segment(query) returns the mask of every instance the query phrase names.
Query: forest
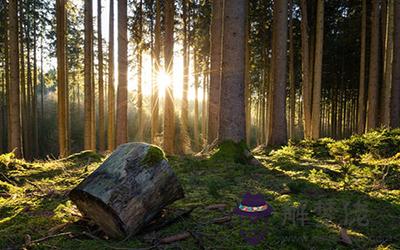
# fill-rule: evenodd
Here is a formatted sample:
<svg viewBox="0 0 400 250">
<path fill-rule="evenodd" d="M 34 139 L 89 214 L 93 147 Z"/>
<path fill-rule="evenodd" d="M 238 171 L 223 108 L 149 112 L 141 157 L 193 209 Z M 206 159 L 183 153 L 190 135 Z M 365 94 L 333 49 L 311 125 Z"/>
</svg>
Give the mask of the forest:
<svg viewBox="0 0 400 250">
<path fill-rule="evenodd" d="M 58 0 L 1 0 L 0 5 L 0 249 L 400 249 L 400 82 L 400 0 Z"/>
</svg>

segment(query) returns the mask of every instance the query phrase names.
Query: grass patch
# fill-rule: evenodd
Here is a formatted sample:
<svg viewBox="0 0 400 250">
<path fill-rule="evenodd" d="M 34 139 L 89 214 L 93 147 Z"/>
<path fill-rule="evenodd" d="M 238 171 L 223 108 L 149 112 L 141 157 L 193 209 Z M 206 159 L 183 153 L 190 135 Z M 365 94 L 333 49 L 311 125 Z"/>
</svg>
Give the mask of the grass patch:
<svg viewBox="0 0 400 250">
<path fill-rule="evenodd" d="M 322 140 L 318 142 L 306 141 L 277 149 L 268 154 L 264 153 L 255 156 L 262 162 L 263 166 L 246 165 L 234 160 L 226 160 L 224 155 L 217 160 L 191 157 L 172 157 L 169 161 L 185 191 L 185 198 L 174 203 L 168 210 L 172 212 L 197 206 L 189 218 L 183 219 L 159 231 L 133 237 L 125 241 L 108 240 L 104 239 L 97 240 L 81 235 L 83 231 L 92 232 L 97 230 L 96 226 L 81 220 L 79 212 L 67 197 L 68 192 L 101 164 L 93 157 L 81 157 L 60 161 L 46 161 L 30 163 L 15 159 L 11 154 L 0 156 L 0 170 L 4 176 L 0 178 L 0 249 L 22 248 L 27 234 L 34 240 L 49 235 L 56 227 L 64 226 L 57 232 L 72 232 L 76 237 L 62 236 L 33 245 L 33 249 L 45 249 L 56 247 L 63 249 L 87 249 L 140 248 L 152 246 L 154 240 L 188 230 L 200 233 L 203 246 L 207 249 L 214 249 L 216 245 L 223 249 L 310 249 L 310 245 L 317 249 L 400 249 L 400 215 L 399 156 L 393 148 L 383 150 L 382 145 L 388 145 L 388 139 L 380 140 L 380 144 L 368 140 L 375 140 L 379 137 L 395 137 L 389 139 L 391 145 L 397 145 L 397 131 L 374 131 L 372 135 L 358 136 L 342 141 Z M 252 229 L 252 223 L 246 223 L 233 215 L 232 220 L 222 224 L 211 223 L 217 218 L 230 215 L 234 207 L 239 203 L 246 192 L 262 194 L 275 211 L 268 221 L 265 241 L 255 247 L 250 247 L 240 236 L 240 231 Z M 167 246 L 170 248 L 199 249 L 198 242 L 192 237 L 186 240 Z M 345 227 L 354 244 L 348 248 L 338 242 L 340 227 Z M 205 206 L 223 202 L 227 207 L 223 210 L 206 210 Z M 237 150 L 229 147 L 228 153 Z M 358 160 L 352 158 L 356 153 Z M 359 149 L 351 149 L 356 145 Z M 344 155 L 349 158 L 344 161 Z"/>
</svg>

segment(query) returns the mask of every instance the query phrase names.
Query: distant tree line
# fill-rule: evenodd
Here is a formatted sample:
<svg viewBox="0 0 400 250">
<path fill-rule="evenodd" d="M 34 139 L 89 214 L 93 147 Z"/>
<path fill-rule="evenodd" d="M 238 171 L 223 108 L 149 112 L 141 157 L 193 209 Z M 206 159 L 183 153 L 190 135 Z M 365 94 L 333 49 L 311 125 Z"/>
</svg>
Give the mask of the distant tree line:
<svg viewBox="0 0 400 250">
<path fill-rule="evenodd" d="M 246 142 L 248 146 L 285 144 L 288 140 L 313 139 L 324 137 L 342 138 L 380 127 L 400 127 L 400 1 L 392 0 L 359 1 L 289 0 L 276 1 L 216 0 L 138 0 L 96 1 L 97 9 L 93 9 L 93 1 L 55 0 L 4 0 L 0 5 L 0 99 L 0 152 L 15 151 L 16 156 L 28 159 L 42 158 L 48 155 L 63 157 L 80 150 L 113 151 L 117 145 L 134 140 L 145 141 L 161 145 L 168 154 L 189 154 L 223 141 Z M 173 67 L 177 52 L 183 57 L 182 98 L 178 100 L 174 95 Z M 145 55 L 151 57 L 151 97 L 143 95 Z M 163 70 L 170 76 L 162 100 L 158 75 Z M 135 74 L 136 87 L 134 92 L 128 90 L 128 74 Z M 109 25 L 105 39 L 102 25 L 106 17 Z M 189 100 L 189 89 L 194 89 L 195 99 Z M 53 68 L 48 68 L 49 61 L 55 61 Z"/>
</svg>

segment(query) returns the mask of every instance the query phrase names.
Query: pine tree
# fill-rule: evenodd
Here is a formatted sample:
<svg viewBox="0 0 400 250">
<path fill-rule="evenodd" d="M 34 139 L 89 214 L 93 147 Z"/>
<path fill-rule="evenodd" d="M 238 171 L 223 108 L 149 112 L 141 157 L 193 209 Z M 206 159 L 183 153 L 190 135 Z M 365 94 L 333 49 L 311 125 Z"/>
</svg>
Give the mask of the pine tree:
<svg viewBox="0 0 400 250">
<path fill-rule="evenodd" d="M 114 81 L 115 83 L 114 74 L 114 1 L 110 0 L 110 9 L 109 32 L 109 38 L 108 73 L 108 117 L 107 144 L 107 148 L 111 151 L 115 149 L 115 92 Z"/>
<path fill-rule="evenodd" d="M 99 149 L 102 153 L 105 149 L 105 130 L 104 125 L 105 127 L 104 108 L 104 96 L 103 61 L 103 56 L 102 33 L 102 29 L 101 0 L 97 0 L 97 5 L 98 37 L 98 91 L 98 96 L 99 122 L 99 127 L 98 131 L 99 135 Z"/>
<path fill-rule="evenodd" d="M 208 143 L 212 143 L 218 136 L 219 116 L 220 98 L 221 76 L 222 49 L 221 46 L 222 37 L 223 11 L 223 0 L 213 0 L 212 3 L 211 35 L 211 43 L 210 84 L 210 88 L 208 100 L 209 100 L 208 107 Z"/>
<path fill-rule="evenodd" d="M 165 36 L 164 45 L 165 67 L 165 72 L 168 74 L 169 78 L 165 92 L 164 117 L 164 130 L 163 147 L 166 153 L 170 154 L 174 153 L 175 124 L 174 102 L 173 95 L 172 77 L 173 61 L 174 35 L 174 0 L 165 0 Z"/>
<path fill-rule="evenodd" d="M 116 134 L 116 144 L 119 145 L 128 142 L 127 127 L 127 72 L 128 68 L 127 53 L 127 42 L 128 44 L 127 35 L 127 0 L 118 0 L 118 84 L 117 99 L 117 103 Z"/>
<path fill-rule="evenodd" d="M 223 46 L 222 68 L 219 119 L 219 141 L 222 142 L 226 140 L 237 142 L 245 141 L 246 135 L 246 130 L 245 125 L 246 121 L 245 114 L 245 48 L 247 4 L 247 0 L 232 0 L 230 1 L 225 1 L 224 11 Z"/>
<path fill-rule="evenodd" d="M 66 2 L 65 0 L 57 0 L 56 4 L 57 22 L 57 71 L 58 93 L 58 131 L 59 151 L 60 157 L 65 157 L 68 155 L 67 128 L 68 130 L 67 121 L 68 112 L 67 107 L 68 98 L 67 73 L 66 48 L 65 23 L 66 25 L 66 10 L 65 6 Z"/>
<path fill-rule="evenodd" d="M 270 145 L 278 145 L 285 144 L 287 141 L 286 110 L 285 112 L 286 102 L 286 93 L 287 71 L 287 28 L 288 6 L 287 0 L 283 0 L 279 1 L 275 1 L 274 4 L 273 31 L 272 63 L 272 79 L 270 91 L 270 96 L 268 108 L 269 118 L 268 123 L 268 130 L 269 128 L 267 144 Z"/>
<path fill-rule="evenodd" d="M 368 130 L 376 128 L 377 124 L 378 102 L 378 92 L 379 70 L 379 56 L 378 58 L 379 52 L 379 10 L 380 0 L 376 0 L 371 2 L 371 31 L 370 54 L 369 79 L 368 91 L 367 110 L 367 121 L 366 126 Z"/>
<path fill-rule="evenodd" d="M 85 3 L 84 17 L 85 33 L 84 56 L 84 149 L 89 150 L 95 150 L 93 143 L 94 140 L 93 135 L 93 122 L 94 124 L 93 116 L 94 110 L 93 101 L 94 97 L 93 78 L 93 13 L 92 0 L 86 0 Z"/>
<path fill-rule="evenodd" d="M 9 33 L 9 50 L 10 56 L 9 60 L 10 64 L 10 74 L 9 97 L 8 95 L 9 101 L 8 125 L 9 133 L 9 151 L 14 150 L 15 156 L 19 158 L 22 157 L 22 149 L 20 129 L 20 93 L 19 86 L 20 82 L 19 75 L 19 51 L 18 44 L 19 46 L 18 31 L 19 33 L 18 25 L 17 0 L 10 0 L 8 5 Z"/>
</svg>

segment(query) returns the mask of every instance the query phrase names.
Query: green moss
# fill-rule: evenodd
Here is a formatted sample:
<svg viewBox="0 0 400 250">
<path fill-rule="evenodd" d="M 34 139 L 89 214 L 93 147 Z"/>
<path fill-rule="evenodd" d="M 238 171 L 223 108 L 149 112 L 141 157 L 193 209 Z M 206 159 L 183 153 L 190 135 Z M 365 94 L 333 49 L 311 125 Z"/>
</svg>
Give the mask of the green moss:
<svg viewBox="0 0 400 250">
<path fill-rule="evenodd" d="M 211 157 L 211 160 L 220 161 L 225 161 L 246 164 L 244 163 L 248 163 L 251 158 L 250 152 L 245 142 L 243 141 L 236 143 L 235 142 L 230 140 L 227 140 L 222 142 Z"/>
<path fill-rule="evenodd" d="M 400 171 L 399 167 L 400 153 L 395 154 L 389 158 L 376 157 L 376 149 L 383 150 L 388 141 L 395 142 L 399 133 L 388 131 L 383 133 L 387 139 L 377 136 L 383 132 L 357 137 L 368 143 L 363 155 L 360 162 L 344 164 L 325 157 L 325 144 L 341 143 L 346 146 L 346 152 L 356 149 L 346 141 L 305 142 L 284 147 L 270 154 L 262 152 L 256 156 L 265 166 L 256 167 L 234 162 L 237 154 L 241 155 L 245 146 L 237 146 L 228 143 L 220 146 L 213 157 L 220 161 L 214 161 L 199 157 L 170 157 L 169 161 L 185 191 L 185 198 L 165 208 L 172 213 L 198 205 L 189 218 L 184 218 L 156 232 L 160 238 L 188 231 L 199 232 L 202 236 L 202 243 L 206 249 L 213 249 L 217 243 L 223 249 L 250 249 L 249 245 L 240 237 L 240 231 L 254 228 L 251 223 L 244 222 L 234 215 L 231 222 L 224 224 L 212 224 L 212 220 L 227 215 L 241 200 L 243 194 L 247 192 L 263 194 L 268 203 L 273 207 L 275 213 L 269 218 L 267 239 L 251 249 L 308 249 L 310 245 L 317 249 L 344 249 L 349 248 L 338 243 L 339 233 L 339 226 L 347 227 L 349 236 L 354 242 L 352 248 L 363 249 L 400 249 L 400 229 L 394 218 L 400 218 Z M 91 224 L 79 220 L 77 208 L 67 199 L 66 193 L 97 168 L 100 163 L 85 161 L 47 161 L 28 163 L 9 156 L 0 156 L 1 168 L 2 173 L 12 180 L 28 180 L 15 185 L 0 181 L 0 212 L 0 249 L 18 249 L 23 247 L 25 235 L 29 234 L 34 240 L 47 236 L 51 228 L 68 222 L 66 228 L 58 232 L 73 232 L 77 237 L 56 237 L 37 244 L 31 249 L 46 249 L 50 247 L 64 249 L 107 249 L 116 248 L 125 249 L 150 248 L 152 243 L 142 240 L 142 236 L 129 238 L 125 241 L 105 240 L 95 240 L 82 235 L 83 231 L 92 230 Z M 194 238 L 189 238 L 178 243 L 182 249 L 198 249 L 198 244 Z M 203 209 L 204 206 L 223 202 L 227 207 L 224 211 Z M 358 221 L 363 206 L 367 208 L 368 225 L 360 225 Z M 147 160 L 159 158 L 161 152 L 151 147 Z M 301 226 L 302 205 L 305 213 L 306 224 Z M 100 234 L 94 227 L 92 234 L 101 238 Z M 373 143 L 372 138 L 378 138 L 377 144 Z"/>
<path fill-rule="evenodd" d="M 165 155 L 162 149 L 156 146 L 152 145 L 150 145 L 146 154 L 141 163 L 147 165 L 147 166 L 151 166 L 156 164 L 160 162 L 165 159 Z"/>
</svg>

